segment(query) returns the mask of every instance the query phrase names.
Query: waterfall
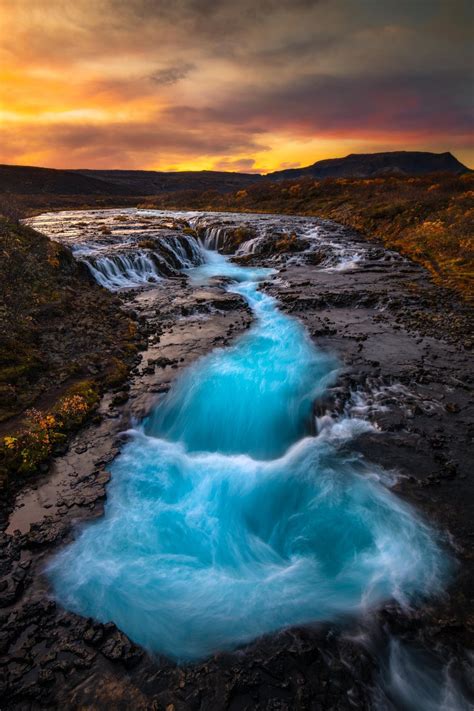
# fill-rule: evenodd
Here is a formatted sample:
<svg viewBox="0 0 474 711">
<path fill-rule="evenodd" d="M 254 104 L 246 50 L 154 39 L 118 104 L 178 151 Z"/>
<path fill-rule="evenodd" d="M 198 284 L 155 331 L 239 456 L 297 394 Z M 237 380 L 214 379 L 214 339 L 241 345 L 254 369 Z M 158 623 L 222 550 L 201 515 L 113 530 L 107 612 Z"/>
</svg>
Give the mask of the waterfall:
<svg viewBox="0 0 474 711">
<path fill-rule="evenodd" d="M 229 230 L 221 226 L 215 227 L 206 227 L 204 230 L 204 235 L 202 239 L 202 243 L 205 249 L 220 251 L 226 247 L 229 234 Z"/>
<path fill-rule="evenodd" d="M 204 258 L 201 246 L 195 238 L 189 235 L 172 235 L 163 238 L 160 242 L 160 247 L 169 257 L 170 263 L 177 269 L 191 268 L 193 266 L 197 266 L 203 263 Z"/>
<path fill-rule="evenodd" d="M 105 288 L 113 291 L 123 288 L 137 287 L 149 283 L 157 283 L 161 278 L 178 275 L 181 270 L 202 264 L 204 258 L 202 248 L 196 239 L 189 235 L 168 235 L 161 238 L 155 249 L 142 249 L 134 251 L 132 247 L 125 252 L 111 252 L 97 257 L 97 253 L 81 254 L 80 259 L 86 263 L 96 281 Z"/>
<path fill-rule="evenodd" d="M 254 314 L 254 325 L 228 348 L 216 349 L 183 373 L 131 437 L 112 464 L 104 517 L 79 531 L 75 541 L 60 552 L 47 568 L 57 600 L 69 609 L 105 622 L 113 621 L 136 642 L 179 661 L 199 660 L 220 650 L 233 649 L 262 635 L 303 623 L 360 621 L 358 642 L 374 661 L 374 708 L 378 711 L 468 711 L 472 658 L 451 659 L 449 649 L 429 648 L 415 636 L 392 635 L 373 612 L 390 599 L 404 611 L 443 591 L 454 567 L 435 531 L 410 506 L 392 494 L 393 475 L 351 452 L 351 439 L 374 429 L 371 417 L 392 402 L 408 402 L 430 413 L 435 404 L 416 396 L 398 382 L 369 381 L 314 422 L 313 401 L 334 378 L 335 361 L 315 347 L 301 323 L 280 312 L 276 301 L 257 287 L 276 271 L 239 265 L 218 254 L 232 247 L 235 230 L 243 227 L 249 235 L 235 253 L 240 256 L 262 253 L 262 244 L 284 232 L 294 232 L 310 244 L 304 252 L 285 257 L 285 265 L 321 253 L 321 260 L 313 262 L 318 271 L 343 271 L 365 266 L 372 250 L 342 229 L 312 218 L 178 213 L 103 210 L 78 213 L 53 213 L 31 219 L 30 223 L 73 248 L 76 258 L 86 262 L 99 283 L 112 290 L 156 281 L 189 268 L 189 280 L 204 284 L 216 275 L 232 281 L 227 290 L 241 294 Z M 402 260 L 384 251 L 381 259 Z M 343 662 L 351 665 L 352 653 Z"/>
<path fill-rule="evenodd" d="M 89 268 L 93 276 L 100 285 L 112 291 L 122 288 L 138 286 L 142 284 L 159 281 L 160 275 L 154 262 L 148 253 L 143 252 L 123 254 L 118 254 L 111 256 L 105 256 L 98 258 L 88 258 L 84 257 L 83 260 Z"/>
<path fill-rule="evenodd" d="M 255 255 L 259 253 L 259 249 L 261 245 L 265 242 L 266 236 L 259 235 L 244 242 L 239 246 L 236 252 L 236 256 L 244 256 Z"/>
</svg>

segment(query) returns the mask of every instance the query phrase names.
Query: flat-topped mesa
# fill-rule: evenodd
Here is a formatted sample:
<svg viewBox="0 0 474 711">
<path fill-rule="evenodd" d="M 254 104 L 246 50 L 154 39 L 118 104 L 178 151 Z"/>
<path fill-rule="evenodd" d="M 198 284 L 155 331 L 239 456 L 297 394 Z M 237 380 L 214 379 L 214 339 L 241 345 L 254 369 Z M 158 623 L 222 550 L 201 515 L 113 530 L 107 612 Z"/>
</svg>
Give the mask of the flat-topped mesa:
<svg viewBox="0 0 474 711">
<path fill-rule="evenodd" d="M 307 167 L 277 171 L 268 176 L 275 180 L 291 179 L 307 176 L 317 178 L 363 177 L 374 177 L 392 173 L 402 175 L 423 175 L 431 173 L 446 172 L 456 174 L 468 173 L 469 169 L 455 158 L 450 152 L 440 153 L 409 151 L 396 151 L 367 154 L 353 154 L 340 158 L 321 160 Z"/>
<path fill-rule="evenodd" d="M 175 171 L 171 172 L 136 170 L 103 170 L 85 169 L 65 170 L 26 166 L 0 165 L 0 193 L 13 193 L 19 195 L 28 195 L 30 200 L 36 195 L 89 196 L 111 196 L 118 200 L 133 196 L 153 196 L 192 191 L 206 192 L 211 191 L 222 195 L 273 181 L 295 178 L 306 175 L 316 178 L 337 177 L 371 177 L 389 172 L 410 175 L 421 175 L 438 172 L 457 174 L 466 173 L 470 170 L 449 152 L 437 153 L 421 151 L 395 151 L 365 154 L 351 154 L 347 156 L 322 160 L 300 168 L 281 170 L 266 174 L 213 171 Z"/>
</svg>

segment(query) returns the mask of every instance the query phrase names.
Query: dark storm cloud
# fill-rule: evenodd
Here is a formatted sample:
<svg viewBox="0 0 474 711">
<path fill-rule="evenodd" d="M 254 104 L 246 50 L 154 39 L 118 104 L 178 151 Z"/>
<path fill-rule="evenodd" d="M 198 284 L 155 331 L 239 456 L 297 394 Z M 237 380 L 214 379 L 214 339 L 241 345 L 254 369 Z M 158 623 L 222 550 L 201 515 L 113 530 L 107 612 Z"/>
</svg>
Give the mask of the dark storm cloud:
<svg viewBox="0 0 474 711">
<path fill-rule="evenodd" d="M 211 126 L 225 124 L 247 127 L 249 131 L 282 130 L 304 135 L 310 133 L 329 134 L 352 130 L 358 133 L 391 132 L 451 132 L 457 134 L 468 134 L 472 126 L 473 116 L 470 85 L 466 77 L 442 73 L 435 77 L 430 75 L 383 77 L 331 77 L 307 76 L 289 86 L 281 86 L 254 91 L 251 86 L 245 87 L 235 96 L 227 96 L 219 106 L 201 108 L 182 106 L 172 107 L 167 111 L 171 119 L 180 118 L 190 124 Z"/>
<path fill-rule="evenodd" d="M 79 126 L 56 126 L 55 135 L 49 138 L 52 144 L 56 143 L 69 149 L 75 150 L 82 146 L 87 146 L 93 144 L 104 144 L 113 147 L 118 151 L 123 150 L 126 146 L 129 150 L 148 151 L 173 150 L 194 153 L 213 154 L 237 152 L 244 150 L 256 150 L 261 147 L 247 131 L 229 130 L 225 125 L 219 129 L 215 127 L 211 134 L 206 130 L 190 130 L 190 126 L 177 127 L 172 124 L 164 125 L 157 116 L 156 121 L 140 124 L 108 124 L 104 126 L 87 125 Z"/>
<path fill-rule="evenodd" d="M 158 85 L 170 86 L 185 78 L 196 66 L 187 62 L 182 64 L 173 66 L 158 70 L 148 77 Z"/>
<path fill-rule="evenodd" d="M 11 6 L 16 9 L 22 22 L 18 24 L 16 37 L 5 37 L 5 45 L 13 52 L 18 51 L 18 40 L 24 29 L 23 24 L 34 24 L 38 31 L 29 35 L 28 41 L 21 49 L 29 55 L 47 57 L 63 56 L 72 59 L 78 56 L 105 56 L 121 51 L 125 53 L 166 49 L 195 48 L 204 53 L 217 54 L 229 52 L 233 43 L 237 46 L 245 46 L 248 33 L 256 23 L 263 31 L 267 23 L 272 22 L 290 11 L 296 21 L 300 13 L 306 13 L 319 4 L 318 0 L 241 0 L 237 2 L 226 0 L 39 0 L 29 4 L 22 0 L 11 0 Z"/>
<path fill-rule="evenodd" d="M 73 58 L 146 52 L 156 53 L 172 51 L 179 55 L 187 51 L 201 55 L 217 56 L 221 54 L 251 59 L 274 58 L 277 62 L 319 57 L 330 47 L 338 48 L 342 60 L 351 53 L 351 47 L 360 40 L 363 46 L 358 51 L 358 60 L 366 59 L 370 63 L 374 45 L 379 53 L 375 60 L 383 63 L 385 54 L 390 55 L 393 47 L 395 64 L 428 64 L 438 56 L 447 66 L 472 60 L 469 42 L 473 19 L 474 4 L 463 0 L 300 0 L 103 0 L 35 0 L 34 4 L 20 0 L 11 0 L 6 7 L 15 9 L 18 19 L 15 36 L 4 35 L 3 41 L 10 51 Z M 390 27 L 408 31 L 398 36 L 386 37 L 383 31 Z M 24 30 L 28 35 L 28 41 L 21 41 Z M 168 53 L 168 64 L 174 65 Z M 253 68 L 258 73 L 259 65 Z"/>
</svg>

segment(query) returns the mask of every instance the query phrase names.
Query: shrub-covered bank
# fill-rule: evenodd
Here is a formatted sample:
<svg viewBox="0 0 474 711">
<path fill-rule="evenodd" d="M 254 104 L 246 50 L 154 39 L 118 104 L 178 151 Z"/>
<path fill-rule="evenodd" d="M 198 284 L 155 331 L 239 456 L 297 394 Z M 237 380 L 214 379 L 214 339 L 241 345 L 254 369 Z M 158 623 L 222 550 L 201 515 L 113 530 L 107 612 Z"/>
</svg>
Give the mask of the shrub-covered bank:
<svg viewBox="0 0 474 711">
<path fill-rule="evenodd" d="M 33 473 L 56 451 L 64 447 L 68 434 L 82 424 L 95 409 L 101 392 L 107 387 L 119 384 L 127 373 L 137 351 L 137 338 L 135 325 L 120 308 L 121 300 L 95 284 L 84 266 L 76 262 L 68 249 L 13 220 L 0 217 L 0 487 L 17 482 L 17 478 Z"/>
</svg>

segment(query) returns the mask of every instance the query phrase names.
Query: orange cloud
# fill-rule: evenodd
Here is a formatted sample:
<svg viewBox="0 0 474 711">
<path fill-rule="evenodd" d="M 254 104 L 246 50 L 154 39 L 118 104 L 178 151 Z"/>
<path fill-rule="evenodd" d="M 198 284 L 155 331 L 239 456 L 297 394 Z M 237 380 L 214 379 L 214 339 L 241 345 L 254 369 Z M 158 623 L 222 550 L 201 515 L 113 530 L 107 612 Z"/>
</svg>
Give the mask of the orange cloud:
<svg viewBox="0 0 474 711">
<path fill-rule="evenodd" d="M 456 12 L 448 13 L 435 1 L 429 11 L 403 4 L 388 15 L 379 1 L 369 0 L 361 6 L 356 0 L 335 0 L 331 3 L 309 0 L 209 1 L 121 0 L 0 0 L 0 161 L 58 167 L 192 169 L 267 171 L 289 164 L 307 164 L 321 158 L 359 151 L 401 149 L 454 150 L 462 161 L 472 161 L 470 97 L 469 22 L 473 5 L 463 0 L 455 0 Z"/>
</svg>

